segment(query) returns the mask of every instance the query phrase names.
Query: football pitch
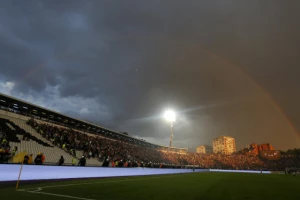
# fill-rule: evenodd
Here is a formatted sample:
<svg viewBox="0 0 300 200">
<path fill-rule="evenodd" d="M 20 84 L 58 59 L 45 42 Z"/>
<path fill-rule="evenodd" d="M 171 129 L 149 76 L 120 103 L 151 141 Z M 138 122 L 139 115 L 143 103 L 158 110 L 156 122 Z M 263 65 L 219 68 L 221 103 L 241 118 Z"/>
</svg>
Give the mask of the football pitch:
<svg viewBox="0 0 300 200">
<path fill-rule="evenodd" d="M 293 177 L 292 175 L 284 175 L 229 173 L 213 173 L 196 173 L 172 175 L 149 176 L 137 177 L 110 178 L 98 179 L 64 181 L 52 182 L 46 181 L 42 183 L 21 183 L 18 191 L 13 187 L 0 187 L 0 194 L 2 200 L 12 200 L 16 199 L 27 200 L 51 200 L 58 199 L 73 200 L 77 199 L 86 200 L 107 200 L 111 199 L 120 200 L 145 200 L 152 199 L 173 200 L 177 199 L 184 200 L 208 200 L 212 199 L 223 200 L 243 200 L 276 199 L 289 200 L 300 199 L 300 176 Z"/>
</svg>

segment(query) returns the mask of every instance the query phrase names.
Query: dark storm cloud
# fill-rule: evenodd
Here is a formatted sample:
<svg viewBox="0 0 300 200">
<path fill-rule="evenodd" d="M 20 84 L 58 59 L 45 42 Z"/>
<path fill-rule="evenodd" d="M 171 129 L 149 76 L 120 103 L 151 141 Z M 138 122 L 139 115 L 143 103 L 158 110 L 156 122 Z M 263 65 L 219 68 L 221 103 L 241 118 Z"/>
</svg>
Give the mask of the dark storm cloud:
<svg viewBox="0 0 300 200">
<path fill-rule="evenodd" d="M 30 100 L 25 94 L 42 97 L 41 102 L 50 97 L 49 106 L 68 114 L 90 120 L 121 131 L 127 131 L 136 136 L 162 139 L 167 138 L 168 127 L 160 117 L 162 111 L 169 106 L 177 110 L 190 110 L 181 114 L 175 127 L 177 133 L 175 143 L 180 146 L 195 146 L 204 143 L 209 144 L 212 138 L 219 135 L 231 135 L 235 137 L 239 145 L 255 142 L 272 142 L 278 149 L 296 145 L 297 140 L 288 126 L 285 118 L 273 107 L 260 89 L 240 71 L 228 64 L 227 60 L 243 70 L 265 88 L 285 110 L 299 130 L 300 127 L 299 109 L 295 107 L 300 99 L 298 90 L 299 59 L 296 52 L 299 52 L 299 15 L 296 9 L 299 1 L 284 2 L 280 1 L 149 1 L 81 1 L 77 0 L 51 1 L 0 1 L 0 42 L 1 82 L 16 83 L 11 94 L 19 95 Z M 283 144 L 280 139 L 286 133 L 289 140 Z M 198 108 L 212 104 L 217 101 L 222 106 L 208 106 L 202 109 Z M 3 84 L 2 88 L 8 88 L 8 84 Z M 278 125 L 273 126 L 272 121 Z"/>
</svg>

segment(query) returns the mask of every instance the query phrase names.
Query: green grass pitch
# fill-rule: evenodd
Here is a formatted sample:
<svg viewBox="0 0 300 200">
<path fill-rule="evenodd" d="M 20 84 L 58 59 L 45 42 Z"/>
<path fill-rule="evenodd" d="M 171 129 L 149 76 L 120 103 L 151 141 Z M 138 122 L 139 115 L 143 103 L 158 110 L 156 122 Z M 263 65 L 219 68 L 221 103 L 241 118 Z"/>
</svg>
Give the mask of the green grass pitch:
<svg viewBox="0 0 300 200">
<path fill-rule="evenodd" d="M 21 183 L 18 191 L 13 187 L 0 187 L 0 194 L 1 200 L 12 200 L 16 199 L 25 200 L 50 200 L 61 199 L 70 200 L 74 199 L 91 200 L 147 200 L 151 199 L 174 200 L 208 200 L 212 199 L 221 200 L 262 200 L 295 200 L 300 199 L 300 176 L 284 175 L 242 174 L 243 173 L 192 173 L 190 174 L 152 176 L 121 178 L 91 179 L 93 180 L 79 180 L 52 182 L 34 183 L 27 184 Z"/>
</svg>

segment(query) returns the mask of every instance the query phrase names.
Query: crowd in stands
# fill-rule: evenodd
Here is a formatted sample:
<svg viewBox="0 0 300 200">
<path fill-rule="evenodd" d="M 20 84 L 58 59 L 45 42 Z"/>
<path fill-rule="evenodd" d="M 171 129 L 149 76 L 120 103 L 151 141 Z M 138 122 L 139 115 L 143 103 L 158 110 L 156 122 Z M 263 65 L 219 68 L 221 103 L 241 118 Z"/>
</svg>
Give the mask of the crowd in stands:
<svg viewBox="0 0 300 200">
<path fill-rule="evenodd" d="M 106 161 L 119 163 L 116 166 L 123 162 L 125 163 L 128 162 L 130 167 L 132 165 L 129 163 L 149 163 L 151 162 L 160 163 L 164 162 L 170 164 L 172 163 L 170 161 L 161 156 L 160 152 L 159 152 L 154 149 L 146 147 L 142 147 L 136 144 L 131 144 L 127 142 L 111 139 L 99 136 L 92 136 L 73 129 L 62 127 L 57 126 L 50 124 L 39 123 L 32 119 L 28 121 L 28 124 L 44 137 L 51 141 L 55 145 L 61 148 L 75 157 L 80 155 L 76 155 L 76 151 L 82 151 L 85 158 L 96 158 L 107 163 Z M 83 162 L 79 160 L 81 163 Z"/>
<path fill-rule="evenodd" d="M 82 131 L 77 130 L 61 126 L 39 122 L 31 118 L 27 123 L 45 138 L 50 141 L 56 146 L 64 150 L 73 156 L 72 165 L 86 166 L 86 159 L 96 158 L 103 163 L 103 167 L 149 167 L 172 168 L 180 168 L 184 166 L 189 166 L 193 165 L 202 168 L 246 170 L 285 170 L 285 168 L 291 168 L 296 167 L 300 168 L 300 150 L 296 150 L 282 156 L 280 160 L 270 160 L 262 159 L 258 156 L 240 153 L 230 155 L 214 154 L 180 153 L 175 153 L 172 151 L 162 151 L 156 148 L 147 147 L 125 141 L 108 138 L 102 136 L 83 133 Z M 16 147 L 11 149 L 4 130 L 0 128 L 0 163 L 6 162 L 19 151 Z M 24 164 L 35 164 L 40 165 L 44 163 L 46 157 L 40 152 L 34 159 L 32 155 L 25 155 L 24 160 Z M 65 158 L 61 156 L 56 164 L 61 165 L 65 165 Z M 25 135 L 22 139 L 26 140 L 30 137 Z M 79 152 L 83 152 L 79 155 L 75 155 Z"/>
<path fill-rule="evenodd" d="M 292 156 L 288 156 L 276 161 L 261 159 L 257 156 L 241 154 L 226 155 L 218 154 L 204 154 L 190 153 L 180 154 L 166 151 L 162 152 L 155 148 L 143 147 L 136 144 L 132 144 L 127 142 L 105 138 L 100 136 L 85 134 L 76 130 L 68 128 L 55 126 L 50 124 L 42 124 L 32 119 L 27 122 L 30 125 L 47 139 L 53 142 L 53 144 L 60 147 L 74 156 L 76 156 L 75 150 L 79 150 L 84 152 L 83 155 L 84 158 L 96 158 L 103 162 L 103 166 L 120 167 L 136 167 L 140 166 L 151 167 L 180 167 L 188 165 L 194 165 L 203 168 L 225 169 L 262 170 L 260 169 L 283 170 L 287 167 L 300 166 L 300 161 L 299 157 Z"/>
</svg>

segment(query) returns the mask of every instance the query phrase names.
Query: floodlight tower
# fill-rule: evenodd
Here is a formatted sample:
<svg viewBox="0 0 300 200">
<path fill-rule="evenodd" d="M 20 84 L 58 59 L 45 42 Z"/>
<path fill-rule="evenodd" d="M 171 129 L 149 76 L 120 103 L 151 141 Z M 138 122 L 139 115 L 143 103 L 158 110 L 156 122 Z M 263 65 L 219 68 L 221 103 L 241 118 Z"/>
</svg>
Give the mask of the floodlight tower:
<svg viewBox="0 0 300 200">
<path fill-rule="evenodd" d="M 169 110 L 165 112 L 164 117 L 166 121 L 170 123 L 170 148 L 172 147 L 173 135 L 173 124 L 176 120 L 176 115 L 174 111 L 170 110 Z"/>
</svg>

